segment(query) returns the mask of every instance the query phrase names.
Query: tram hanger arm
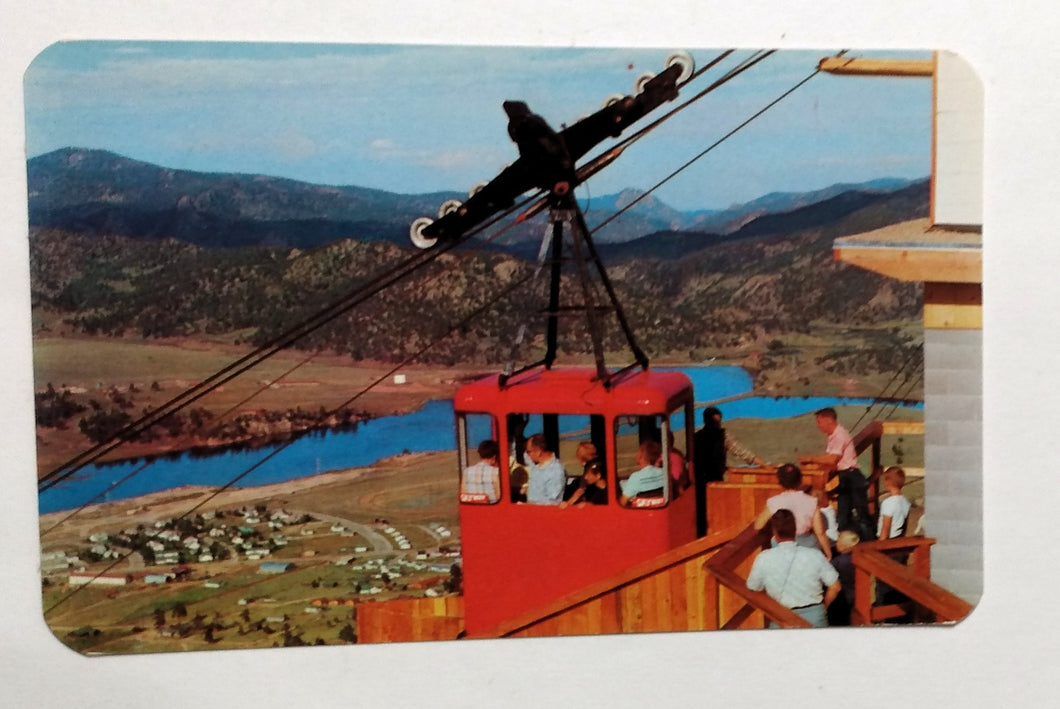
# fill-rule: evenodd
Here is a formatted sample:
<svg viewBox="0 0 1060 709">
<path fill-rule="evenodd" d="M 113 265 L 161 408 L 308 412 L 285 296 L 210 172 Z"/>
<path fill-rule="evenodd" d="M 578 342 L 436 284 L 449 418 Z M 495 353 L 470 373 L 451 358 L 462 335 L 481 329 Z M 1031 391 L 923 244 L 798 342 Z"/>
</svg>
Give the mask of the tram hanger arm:
<svg viewBox="0 0 1060 709">
<path fill-rule="evenodd" d="M 522 101 L 505 101 L 503 107 L 509 118 L 508 133 L 519 149 L 519 158 L 481 188 L 473 191 L 463 204 L 454 201 L 443 204 L 436 221 L 424 216 L 412 223 L 412 241 L 422 248 L 430 248 L 439 239 L 456 238 L 503 210 L 511 207 L 518 197 L 535 188 L 545 191 L 549 198 L 565 198 L 577 186 L 618 157 L 619 150 L 605 160 L 595 160 L 578 170 L 576 162 L 609 137 L 618 137 L 625 129 L 662 104 L 677 97 L 679 80 L 691 74 L 690 60 L 681 58 L 653 77 L 647 76 L 638 82 L 636 95 L 619 97 L 608 101 L 604 107 L 558 132 L 552 129 L 542 117 L 534 113 Z"/>
</svg>

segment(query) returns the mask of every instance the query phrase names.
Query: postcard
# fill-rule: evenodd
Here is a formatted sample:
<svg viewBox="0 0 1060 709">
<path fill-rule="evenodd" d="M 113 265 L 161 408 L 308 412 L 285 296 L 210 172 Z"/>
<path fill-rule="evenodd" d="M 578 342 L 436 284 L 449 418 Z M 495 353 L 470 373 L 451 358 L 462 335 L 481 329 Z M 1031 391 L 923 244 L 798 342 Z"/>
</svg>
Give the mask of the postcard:
<svg viewBox="0 0 1060 709">
<path fill-rule="evenodd" d="M 62 41 L 42 51 L 25 72 L 26 162 L 42 602 L 45 623 L 60 643 L 86 656 L 525 637 L 840 626 L 953 625 L 971 613 L 983 590 L 982 361 L 983 86 L 965 59 L 944 50 L 573 48 L 135 41 Z"/>
</svg>

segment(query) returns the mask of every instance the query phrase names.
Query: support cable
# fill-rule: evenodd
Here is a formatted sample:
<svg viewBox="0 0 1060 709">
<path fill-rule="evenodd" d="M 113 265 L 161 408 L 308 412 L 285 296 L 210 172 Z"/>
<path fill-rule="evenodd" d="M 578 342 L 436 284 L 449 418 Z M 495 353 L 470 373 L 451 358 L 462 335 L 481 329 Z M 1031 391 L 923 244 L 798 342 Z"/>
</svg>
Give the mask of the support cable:
<svg viewBox="0 0 1060 709">
<path fill-rule="evenodd" d="M 404 278 L 411 273 L 537 199 L 538 192 L 518 204 L 496 215 L 485 223 L 442 245 L 411 257 L 378 275 L 368 283 L 263 345 L 121 430 L 110 439 L 78 455 L 42 477 L 38 484 L 39 492 L 47 490 L 167 416 L 189 405 L 214 389 L 248 370 L 305 335 L 333 320 L 380 291 Z M 821 71 L 817 70 L 811 74 L 627 205 L 588 233 L 595 233 L 765 112 Z M 639 139 L 676 113 L 772 54 L 774 50 L 756 52 L 698 94 L 623 141 L 620 145 L 627 145 Z M 723 53 L 692 77 L 698 76 L 728 55 L 731 51 Z M 498 238 L 510 225 L 489 239 Z"/>
<path fill-rule="evenodd" d="M 532 273 L 508 284 L 504 289 L 488 298 L 478 307 L 458 322 L 450 326 L 446 332 L 421 348 L 329 412 L 330 415 L 347 408 L 355 401 L 380 383 L 386 380 L 402 368 L 413 362 L 442 341 L 465 326 L 495 305 L 498 300 L 509 296 L 533 277 Z M 296 439 L 291 439 L 279 445 L 255 463 L 232 478 L 172 521 L 179 521 L 193 514 L 225 491 L 233 487 L 267 462 L 281 453 L 294 443 Z M 103 576 L 140 549 L 136 547 L 119 556 L 92 577 L 93 580 Z M 75 588 L 43 611 L 46 616 L 88 586 L 90 581 Z"/>
<path fill-rule="evenodd" d="M 40 535 L 42 539 L 50 533 L 81 513 L 90 506 L 104 498 L 125 483 L 135 477 L 153 464 L 157 458 L 152 458 L 136 468 L 120 479 L 114 482 L 70 512 L 50 527 L 41 531 Z M 293 366 L 271 381 L 264 384 L 245 398 L 231 406 L 215 418 L 219 421 L 248 403 L 265 391 L 273 384 L 284 379 L 311 361 L 319 354 L 318 350 Z"/>
<path fill-rule="evenodd" d="M 327 307 L 299 323 L 163 404 L 157 409 L 129 424 L 109 439 L 75 456 L 43 476 L 38 482 L 38 492 L 45 491 L 129 440 L 167 416 L 193 403 L 214 389 L 257 365 L 312 331 L 337 318 L 386 288 L 400 281 L 419 268 L 433 261 L 532 201 L 536 195 L 523 201 L 457 238 L 426 251 L 420 252 L 379 273 L 369 281 Z"/>
<path fill-rule="evenodd" d="M 594 232 L 602 228 L 611 222 L 682 172 L 703 157 L 800 88 L 820 73 L 821 69 L 817 69 L 785 91 L 695 156 L 681 165 L 646 191 L 632 200 L 627 205 L 603 222 L 596 226 Z M 742 68 L 741 72 L 769 56 L 774 49 Z M 684 104 L 662 118 L 667 118 L 678 110 L 684 108 Z M 699 94 L 688 101 L 698 100 L 705 92 Z M 841 56 L 848 50 L 844 50 L 836 56 Z"/>
<path fill-rule="evenodd" d="M 913 370 L 906 371 L 908 367 L 912 364 L 918 354 L 922 355 L 923 347 L 922 343 L 913 348 L 900 367 L 891 379 L 874 399 L 872 403 L 867 406 L 865 411 L 853 425 L 852 429 L 857 429 L 861 423 L 869 414 L 873 406 L 878 405 L 885 396 L 886 392 L 898 379 L 905 372 L 905 377 L 902 382 L 896 385 L 894 391 L 896 400 L 898 391 L 910 379 Z M 888 405 L 884 402 L 881 406 L 881 417 L 882 411 Z M 876 421 L 877 416 L 870 419 Z"/>
<path fill-rule="evenodd" d="M 42 538 L 74 517 L 82 512 L 94 503 L 145 470 L 153 464 L 155 460 L 149 460 L 90 499 L 61 519 L 52 526 L 41 533 Z M 222 419 L 232 412 L 245 405 L 265 391 L 271 384 L 285 378 L 307 364 L 319 354 L 319 350 L 283 372 L 269 384 L 264 385 L 220 414 L 217 418 Z M 497 239 L 513 225 L 507 225 L 469 249 L 464 255 L 476 253 L 489 243 Z M 357 396 L 364 394 L 383 380 L 383 378 L 372 383 Z M 533 275 L 520 280 L 519 285 L 530 279 Z M 479 229 L 473 233 L 479 233 Z"/>
</svg>

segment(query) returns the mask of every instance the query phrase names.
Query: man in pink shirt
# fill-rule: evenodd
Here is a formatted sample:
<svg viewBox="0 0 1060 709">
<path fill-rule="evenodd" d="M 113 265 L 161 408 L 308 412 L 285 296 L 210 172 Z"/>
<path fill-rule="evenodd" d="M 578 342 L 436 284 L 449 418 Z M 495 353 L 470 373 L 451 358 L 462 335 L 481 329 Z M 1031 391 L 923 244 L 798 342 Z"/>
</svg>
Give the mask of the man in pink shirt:
<svg viewBox="0 0 1060 709">
<path fill-rule="evenodd" d="M 867 497 L 867 480 L 858 467 L 857 455 L 853 441 L 848 431 L 839 423 L 834 408 L 828 407 L 815 412 L 816 427 L 827 437 L 826 452 L 822 455 L 800 458 L 800 463 L 813 463 L 825 465 L 832 470 L 826 490 L 838 492 L 837 521 L 838 530 L 855 530 L 863 540 L 875 539 L 875 527 L 868 512 Z"/>
</svg>

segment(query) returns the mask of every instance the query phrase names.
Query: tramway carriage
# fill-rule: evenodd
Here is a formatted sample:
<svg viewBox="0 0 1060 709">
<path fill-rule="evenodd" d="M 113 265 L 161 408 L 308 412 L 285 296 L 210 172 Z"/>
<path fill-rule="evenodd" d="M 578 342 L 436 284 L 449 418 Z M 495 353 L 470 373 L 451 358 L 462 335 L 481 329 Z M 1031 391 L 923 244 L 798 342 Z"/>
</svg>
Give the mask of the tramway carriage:
<svg viewBox="0 0 1060 709">
<path fill-rule="evenodd" d="M 681 465 L 672 447 L 691 457 L 693 392 L 690 380 L 682 373 L 650 371 L 646 354 L 638 347 L 573 193 L 576 187 L 616 160 L 626 144 L 619 144 L 595 158 L 580 162 L 597 144 L 614 137 L 665 102 L 672 101 L 695 70 L 691 55 L 678 51 L 667 58 L 663 71 L 636 81 L 634 94 L 608 101 L 602 109 L 557 132 L 519 100 L 502 105 L 509 118 L 508 133 L 519 149 L 519 158 L 464 202 L 443 203 L 437 218 L 421 217 L 410 225 L 410 237 L 418 248 L 429 249 L 465 236 L 511 208 L 526 192 L 535 191 L 530 204 L 516 219 L 516 224 L 547 208 L 549 215 L 535 276 L 549 275 L 545 335 L 544 358 L 513 372 L 522 329 L 514 340 L 512 365 L 501 373 L 461 387 L 454 398 L 460 471 L 478 462 L 477 445 L 488 438 L 499 443 L 500 499 L 479 491 L 462 491 L 460 509 L 466 632 L 472 637 L 695 538 L 695 497 L 670 470 Z M 565 506 L 527 503 L 524 497 L 528 463 L 525 441 L 540 433 L 566 469 L 567 482 L 574 483 L 584 472 L 576 456 L 578 442 L 591 441 L 606 466 L 607 493 L 601 504 Z M 558 352 L 558 318 L 582 313 L 596 363 L 596 368 L 553 368 Z M 636 363 L 615 372 L 604 363 L 604 321 L 610 313 L 623 334 Z M 620 505 L 623 484 L 637 469 L 656 464 L 664 470 L 646 477 L 661 483 L 657 489 L 640 489 Z M 662 451 L 646 464 L 637 448 L 646 440 L 656 440 Z M 572 264 L 574 276 L 566 294 L 561 276 L 564 263 Z"/>
<path fill-rule="evenodd" d="M 460 472 L 479 460 L 475 450 L 484 438 L 500 443 L 500 498 L 492 503 L 487 494 L 461 493 L 460 512 L 467 631 L 470 636 L 531 610 L 695 538 L 695 502 L 692 488 L 685 488 L 678 468 L 692 455 L 693 393 L 691 381 L 681 372 L 629 371 L 603 385 L 592 368 L 534 369 L 514 376 L 502 386 L 494 375 L 461 387 L 454 399 Z M 606 466 L 606 503 L 563 506 L 525 503 L 527 437 L 540 432 L 565 468 L 568 483 L 575 483 L 582 474 L 582 463 L 575 457 L 579 442 L 591 441 Z M 669 484 L 637 494 L 621 505 L 622 483 L 638 468 L 637 455 L 641 441 L 656 439 L 663 449 L 659 462 Z"/>
</svg>

